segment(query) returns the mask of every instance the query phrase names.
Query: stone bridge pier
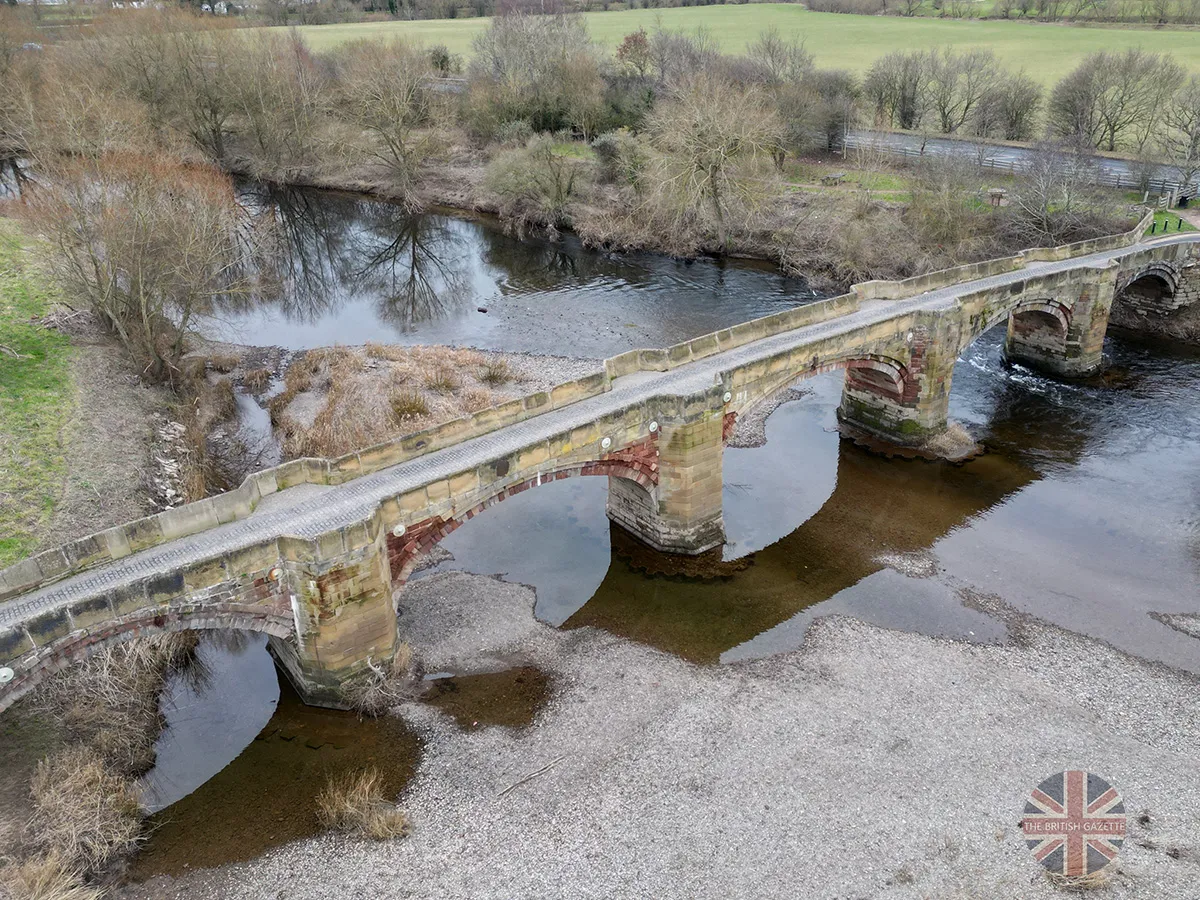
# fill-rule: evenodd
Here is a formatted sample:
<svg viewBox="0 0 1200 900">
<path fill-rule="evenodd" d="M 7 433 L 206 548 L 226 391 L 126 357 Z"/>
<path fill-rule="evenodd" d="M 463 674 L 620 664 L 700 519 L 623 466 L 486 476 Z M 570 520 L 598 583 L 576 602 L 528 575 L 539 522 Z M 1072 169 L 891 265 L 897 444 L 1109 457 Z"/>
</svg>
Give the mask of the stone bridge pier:
<svg viewBox="0 0 1200 900">
<path fill-rule="evenodd" d="M 655 423 L 658 435 L 657 484 L 651 491 L 626 478 L 610 477 L 607 512 L 610 519 L 651 547 L 670 553 L 696 555 L 723 544 L 725 539 L 722 515 L 723 455 L 726 422 L 720 395 L 663 413 Z"/>
<path fill-rule="evenodd" d="M 1117 282 L 1118 266 L 1110 264 L 1047 277 L 1021 280 L 962 298 L 955 314 L 917 313 L 887 338 L 874 341 L 863 354 L 844 363 L 847 371 L 838 418 L 845 426 L 902 447 L 921 447 L 946 431 L 953 370 L 960 355 L 983 333 L 1007 319 L 1006 358 L 1056 377 L 1082 377 L 1102 366 L 1104 340 Z"/>
<path fill-rule="evenodd" d="M 1118 268 L 1115 264 L 1103 269 L 1080 270 L 1078 279 L 1070 278 L 1048 297 L 1024 298 L 1009 316 L 1005 352 L 1008 359 L 1057 377 L 1082 377 L 1096 372 L 1103 365 L 1103 347 L 1117 282 Z"/>
</svg>

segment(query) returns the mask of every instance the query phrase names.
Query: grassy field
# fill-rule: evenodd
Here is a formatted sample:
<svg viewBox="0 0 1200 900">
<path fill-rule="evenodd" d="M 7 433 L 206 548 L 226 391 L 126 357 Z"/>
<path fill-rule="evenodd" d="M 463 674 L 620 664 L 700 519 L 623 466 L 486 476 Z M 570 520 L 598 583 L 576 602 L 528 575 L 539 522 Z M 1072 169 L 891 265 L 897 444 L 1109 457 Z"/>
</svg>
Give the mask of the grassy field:
<svg viewBox="0 0 1200 900">
<path fill-rule="evenodd" d="M 1011 68 L 1024 70 L 1048 85 L 1067 73 L 1087 54 L 1095 50 L 1137 47 L 1173 53 L 1187 68 L 1200 73 L 1200 31 L 1161 30 L 1054 25 L 1023 22 L 976 21 L 860 16 L 811 12 L 793 4 L 751 4 L 590 13 L 585 15 L 593 38 L 613 48 L 624 35 L 641 27 L 650 30 L 660 23 L 668 29 L 708 28 L 728 53 L 740 51 L 771 24 L 787 34 L 803 37 L 819 65 L 864 72 L 876 58 L 896 49 L 910 50 L 945 46 L 990 48 Z M 457 19 L 300 27 L 300 31 L 315 49 L 326 49 L 352 39 L 407 36 L 429 45 L 443 43 L 453 52 L 468 55 L 472 37 L 486 26 L 487 19 Z"/>
<path fill-rule="evenodd" d="M 69 416 L 72 393 L 69 368 L 69 347 L 67 337 L 29 321 L 47 310 L 50 295 L 41 281 L 19 267 L 23 247 L 14 227 L 0 219 L 0 345 L 12 353 L 0 349 L 0 568 L 28 556 L 38 544 L 64 487 L 65 461 L 61 436 Z"/>
</svg>

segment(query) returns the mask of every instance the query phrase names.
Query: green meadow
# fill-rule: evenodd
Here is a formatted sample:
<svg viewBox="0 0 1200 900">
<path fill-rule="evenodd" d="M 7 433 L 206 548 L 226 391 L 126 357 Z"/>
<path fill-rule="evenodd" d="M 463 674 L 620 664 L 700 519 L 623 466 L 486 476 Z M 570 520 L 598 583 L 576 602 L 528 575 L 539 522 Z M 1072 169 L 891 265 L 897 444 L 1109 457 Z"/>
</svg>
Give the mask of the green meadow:
<svg viewBox="0 0 1200 900">
<path fill-rule="evenodd" d="M 1071 70 L 1086 54 L 1101 49 L 1118 50 L 1133 47 L 1169 52 L 1190 69 L 1200 73 L 1200 31 L 1059 25 L 1024 22 L 861 16 L 811 12 L 795 4 L 750 4 L 585 13 L 592 37 L 614 48 L 624 35 L 639 28 L 708 29 L 726 52 L 740 52 L 765 28 L 774 25 L 783 33 L 803 38 L 819 66 L 865 72 L 876 58 L 894 50 L 910 50 L 949 46 L 957 48 L 990 48 L 1011 69 L 1021 69 L 1049 85 Z M 487 26 L 487 18 L 312 26 L 299 28 L 314 49 L 327 49 L 352 39 L 402 36 L 422 41 L 425 45 L 444 44 L 454 53 L 469 55 L 473 36 Z"/>
</svg>

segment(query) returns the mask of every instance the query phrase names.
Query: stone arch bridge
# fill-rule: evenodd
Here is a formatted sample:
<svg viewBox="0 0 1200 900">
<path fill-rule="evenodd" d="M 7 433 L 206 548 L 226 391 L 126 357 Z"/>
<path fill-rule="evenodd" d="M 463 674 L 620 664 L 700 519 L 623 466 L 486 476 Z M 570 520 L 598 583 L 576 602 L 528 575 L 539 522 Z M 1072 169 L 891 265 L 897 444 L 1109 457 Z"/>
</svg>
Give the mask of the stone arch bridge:
<svg viewBox="0 0 1200 900">
<path fill-rule="evenodd" d="M 549 481 L 588 474 L 609 478 L 609 518 L 655 549 L 682 554 L 699 554 L 722 543 L 722 449 L 739 415 L 799 378 L 836 369 L 847 370 L 839 415 L 847 428 L 893 444 L 919 448 L 945 433 L 954 361 L 985 330 L 1006 321 L 1009 357 L 1059 376 L 1082 376 L 1101 366 L 1103 341 L 1117 291 L 1131 303 L 1131 320 L 1163 319 L 1200 310 L 1199 237 L 1178 236 L 1145 245 L 1137 233 L 1060 248 L 1043 249 L 899 282 L 868 282 L 841 296 L 729 328 L 666 349 L 633 351 L 606 360 L 602 372 L 335 460 L 299 460 L 256 474 L 234 491 L 101 532 L 0 571 L 0 711 L 51 673 L 103 645 L 148 633 L 197 628 L 238 628 L 268 633 L 276 658 L 308 702 L 338 706 L 341 686 L 364 671 L 371 660 L 389 659 L 396 643 L 396 604 L 415 563 L 444 535 L 505 499 Z"/>
</svg>

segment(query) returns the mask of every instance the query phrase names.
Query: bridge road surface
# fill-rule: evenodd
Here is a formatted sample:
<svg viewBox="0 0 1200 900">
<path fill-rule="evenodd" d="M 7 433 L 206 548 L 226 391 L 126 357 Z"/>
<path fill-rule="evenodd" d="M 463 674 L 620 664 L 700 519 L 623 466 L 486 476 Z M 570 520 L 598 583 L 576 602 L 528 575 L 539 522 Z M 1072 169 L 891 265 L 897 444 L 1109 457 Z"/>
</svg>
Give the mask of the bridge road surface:
<svg viewBox="0 0 1200 900">
<path fill-rule="evenodd" d="M 157 574 L 169 572 L 284 535 L 309 538 L 368 518 L 381 501 L 492 460 L 656 395 L 690 395 L 711 389 L 720 373 L 818 340 L 887 321 L 917 310 L 949 310 L 960 296 L 981 289 L 1000 287 L 1035 276 L 1100 264 L 1149 247 L 1199 240 L 1196 236 L 1183 235 L 1062 261 L 1031 263 L 1022 269 L 957 285 L 898 301 L 864 301 L 857 312 L 752 342 L 666 372 L 640 372 L 615 380 L 610 391 L 496 430 L 336 486 L 300 485 L 266 497 L 249 517 L 147 549 L 33 591 L 0 604 L 0 629 L 15 625 L 35 615 Z"/>
</svg>

